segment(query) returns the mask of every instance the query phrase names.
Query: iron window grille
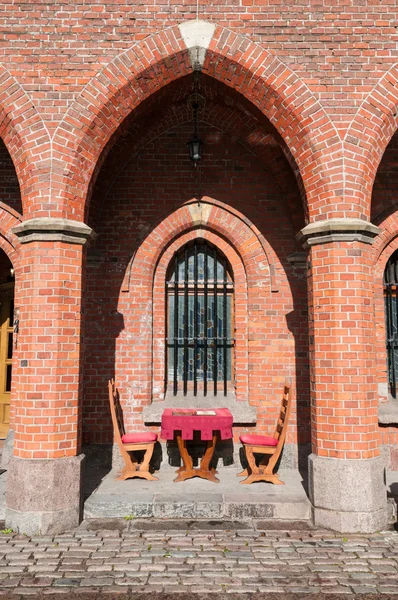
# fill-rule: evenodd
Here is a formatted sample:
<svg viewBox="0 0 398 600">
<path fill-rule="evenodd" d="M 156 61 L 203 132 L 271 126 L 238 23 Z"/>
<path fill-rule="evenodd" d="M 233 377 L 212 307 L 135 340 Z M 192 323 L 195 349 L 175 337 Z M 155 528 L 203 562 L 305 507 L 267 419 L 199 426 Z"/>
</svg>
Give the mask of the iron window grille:
<svg viewBox="0 0 398 600">
<path fill-rule="evenodd" d="M 205 396 L 212 390 L 215 396 L 221 389 L 226 396 L 228 391 L 228 386 L 233 377 L 232 359 L 234 343 L 233 332 L 233 299 L 234 285 L 230 267 L 224 255 L 211 244 L 202 239 L 197 239 L 176 253 L 170 265 L 166 283 L 167 297 L 167 352 L 166 387 L 171 384 L 174 397 L 182 389 L 185 396 L 189 390 L 196 397 L 199 389 Z"/>
<path fill-rule="evenodd" d="M 397 300 L 398 278 L 398 251 L 395 251 L 392 255 L 387 263 L 384 273 L 384 294 L 385 308 L 386 330 L 387 365 L 388 373 L 388 382 L 389 392 L 395 399 L 397 394 L 398 355 L 398 304 Z"/>
</svg>

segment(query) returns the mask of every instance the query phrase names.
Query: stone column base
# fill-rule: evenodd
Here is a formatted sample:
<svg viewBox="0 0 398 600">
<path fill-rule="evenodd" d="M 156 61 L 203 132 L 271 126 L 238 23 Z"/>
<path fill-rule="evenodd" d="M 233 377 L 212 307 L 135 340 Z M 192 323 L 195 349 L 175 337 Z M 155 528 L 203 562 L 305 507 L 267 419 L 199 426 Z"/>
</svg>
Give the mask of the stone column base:
<svg viewBox="0 0 398 600">
<path fill-rule="evenodd" d="M 61 533 L 78 525 L 81 519 L 81 474 L 84 455 L 57 459 L 24 459 L 13 457 L 10 462 L 6 487 L 6 526 L 16 531 L 30 535 L 39 534 L 54 534 Z"/>
<path fill-rule="evenodd" d="M 2 451 L 0 467 L 4 469 L 8 470 L 10 461 L 13 455 L 14 446 L 15 430 L 9 429 L 7 436 L 4 443 Z"/>
<path fill-rule="evenodd" d="M 350 533 L 359 532 L 370 533 L 382 530 L 387 527 L 387 497 L 384 472 L 384 462 L 381 457 L 359 460 L 327 458 L 311 454 L 309 458 L 309 492 L 312 505 L 314 525 L 329 528 L 336 531 Z"/>
</svg>

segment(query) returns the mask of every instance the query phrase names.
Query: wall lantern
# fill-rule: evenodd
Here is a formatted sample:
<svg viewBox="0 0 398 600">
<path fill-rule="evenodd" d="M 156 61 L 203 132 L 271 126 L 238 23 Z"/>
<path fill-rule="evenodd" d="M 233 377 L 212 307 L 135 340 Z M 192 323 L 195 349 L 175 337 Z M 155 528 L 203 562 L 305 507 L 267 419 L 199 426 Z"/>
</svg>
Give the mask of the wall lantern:
<svg viewBox="0 0 398 600">
<path fill-rule="evenodd" d="M 196 130 L 195 131 L 193 137 L 187 144 L 189 152 L 190 159 L 191 159 L 195 167 L 196 167 L 202 156 L 203 147 L 203 143 L 198 136 Z"/>
</svg>

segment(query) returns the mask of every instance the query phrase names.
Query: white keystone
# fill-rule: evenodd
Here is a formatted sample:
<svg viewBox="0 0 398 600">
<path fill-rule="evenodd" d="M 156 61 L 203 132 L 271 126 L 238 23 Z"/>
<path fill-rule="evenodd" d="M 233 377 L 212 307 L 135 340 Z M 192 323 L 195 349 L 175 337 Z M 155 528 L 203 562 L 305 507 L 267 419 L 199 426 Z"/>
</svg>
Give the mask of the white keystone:
<svg viewBox="0 0 398 600">
<path fill-rule="evenodd" d="M 203 66 L 207 50 L 213 37 L 216 25 L 202 20 L 191 20 L 178 25 L 185 44 L 188 50 L 192 66 L 195 69 L 199 69 Z"/>
</svg>

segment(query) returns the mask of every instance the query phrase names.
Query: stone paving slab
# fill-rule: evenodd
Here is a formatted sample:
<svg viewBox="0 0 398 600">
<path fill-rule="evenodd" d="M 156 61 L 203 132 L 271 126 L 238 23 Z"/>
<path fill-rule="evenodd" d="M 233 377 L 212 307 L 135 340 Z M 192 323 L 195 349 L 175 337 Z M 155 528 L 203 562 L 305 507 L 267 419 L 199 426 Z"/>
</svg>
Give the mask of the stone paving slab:
<svg viewBox="0 0 398 600">
<path fill-rule="evenodd" d="M 398 532 L 393 530 L 371 535 L 341 535 L 315 529 L 292 530 L 287 523 L 285 530 L 260 530 L 261 522 L 247 522 L 243 530 L 233 522 L 220 524 L 208 522 L 207 529 L 190 529 L 189 522 L 180 521 L 180 529 L 159 529 L 156 521 L 152 521 L 152 529 L 141 530 L 134 519 L 85 521 L 76 530 L 62 535 L 30 537 L 5 531 L 0 534 L 0 598 L 74 596 L 96 598 L 138 598 L 151 595 L 151 600 L 170 597 L 210 599 L 215 600 L 222 597 L 256 599 L 277 597 L 292 598 L 318 594 L 324 599 L 329 595 L 335 600 L 348 594 L 398 598 Z"/>
<path fill-rule="evenodd" d="M 261 482 L 248 486 L 241 486 L 236 475 L 241 469 L 236 467 L 220 468 L 218 476 L 220 480 L 219 484 L 198 478 L 176 483 L 172 480 L 176 477 L 175 469 L 169 468 L 159 471 L 159 481 L 155 482 L 137 479 L 125 481 L 116 481 L 116 473 L 110 472 L 103 478 L 98 487 L 86 500 L 84 510 L 85 518 L 123 517 L 129 515 L 142 518 L 154 517 L 161 518 L 217 519 L 222 518 L 233 519 L 272 518 L 276 519 L 309 520 L 311 516 L 311 507 L 306 492 L 306 479 L 298 471 L 288 470 L 280 470 L 280 476 L 285 485 L 275 486 L 266 482 Z"/>
<path fill-rule="evenodd" d="M 196 478 L 185 482 L 173 484 L 174 470 L 165 469 L 159 482 L 131 481 L 115 483 L 113 474 L 109 473 L 101 482 L 102 472 L 94 473 L 93 482 L 85 480 L 90 491 L 86 495 L 86 518 L 105 517 L 122 517 L 129 515 L 150 517 L 163 515 L 155 507 L 158 496 L 164 498 L 165 493 L 172 503 L 169 519 L 174 512 L 175 518 L 192 515 L 192 518 L 233 518 L 233 514 L 239 515 L 241 496 L 241 490 L 233 469 L 227 468 L 220 475 L 220 484 L 216 484 Z M 249 499 L 247 510 L 247 518 L 256 518 L 256 508 L 252 505 L 264 503 L 267 505 L 258 509 L 264 513 L 257 518 L 268 517 L 272 513 L 271 519 L 301 521 L 309 519 L 310 507 L 305 491 L 306 484 L 300 473 L 288 470 L 280 470 L 287 485 L 278 487 L 264 483 L 245 487 L 245 498 Z M 398 472 L 389 471 L 386 475 L 391 521 L 397 521 L 398 481 Z M 7 472 L 0 474 L 0 521 L 5 519 L 5 489 Z M 209 509 L 200 502 L 195 509 L 190 501 L 179 506 L 174 503 L 179 502 L 182 496 L 189 499 L 198 495 L 204 496 Z M 156 482 L 156 492 L 152 484 Z"/>
</svg>

